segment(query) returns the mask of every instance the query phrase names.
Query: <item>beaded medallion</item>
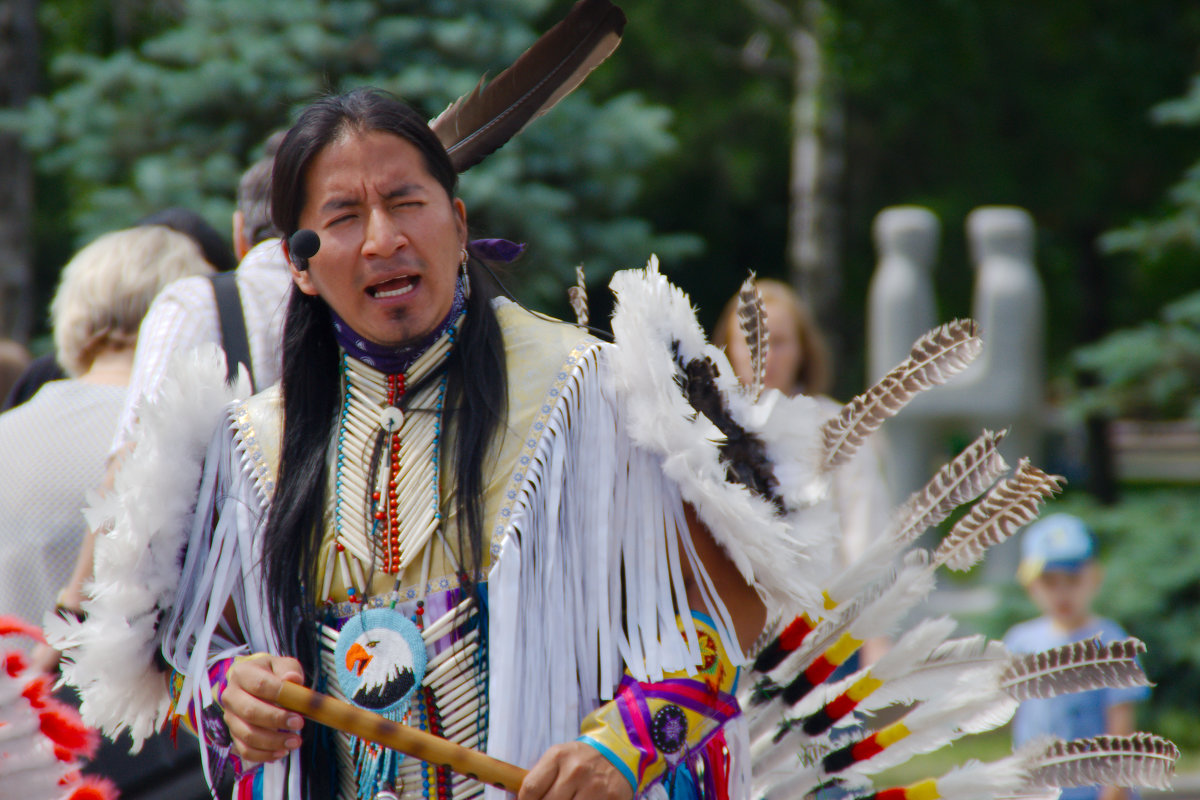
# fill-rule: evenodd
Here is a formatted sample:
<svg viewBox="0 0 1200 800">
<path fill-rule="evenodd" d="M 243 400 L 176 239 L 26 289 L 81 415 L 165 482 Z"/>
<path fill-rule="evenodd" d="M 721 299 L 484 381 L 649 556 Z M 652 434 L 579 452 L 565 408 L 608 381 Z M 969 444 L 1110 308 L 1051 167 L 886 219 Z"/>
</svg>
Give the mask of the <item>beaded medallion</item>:
<svg viewBox="0 0 1200 800">
<path fill-rule="evenodd" d="M 356 705 L 395 720 L 400 719 L 407 710 L 411 699 L 423 680 L 427 661 L 425 644 L 417 627 L 400 612 L 387 608 L 364 610 L 347 621 L 340 632 L 335 653 L 336 675 L 343 694 Z"/>
</svg>

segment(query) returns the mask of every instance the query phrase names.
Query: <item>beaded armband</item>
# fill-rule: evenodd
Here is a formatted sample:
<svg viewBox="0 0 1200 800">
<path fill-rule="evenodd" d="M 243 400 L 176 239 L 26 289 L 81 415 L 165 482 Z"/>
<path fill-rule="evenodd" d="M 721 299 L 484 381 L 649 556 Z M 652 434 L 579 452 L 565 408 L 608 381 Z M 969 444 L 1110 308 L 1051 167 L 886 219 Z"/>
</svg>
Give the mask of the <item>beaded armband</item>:
<svg viewBox="0 0 1200 800">
<path fill-rule="evenodd" d="M 233 763 L 237 775 L 241 776 L 241 762 L 231 751 L 232 739 L 225 723 L 219 700 L 228 680 L 227 673 L 238 658 L 247 656 L 236 656 L 218 660 L 209 667 L 208 676 L 213 702 L 202 710 L 197 709 L 193 698 L 182 698 L 180 694 L 185 675 L 177 672 L 172 673 L 169 687 L 175 710 L 171 723 L 174 738 L 181 723 L 194 734 L 203 727 L 207 745 L 221 756 L 214 774 L 221 774 L 227 759 Z"/>
<path fill-rule="evenodd" d="M 672 771 L 691 754 L 704 747 L 725 723 L 741 712 L 734 694 L 739 670 L 729 661 L 710 618 L 698 612 L 692 612 L 704 662 L 696 674 L 682 672 L 670 673 L 659 683 L 639 683 L 626 674 L 613 701 L 601 706 L 583 721 L 579 740 L 593 746 L 622 772 L 638 795 Z"/>
</svg>

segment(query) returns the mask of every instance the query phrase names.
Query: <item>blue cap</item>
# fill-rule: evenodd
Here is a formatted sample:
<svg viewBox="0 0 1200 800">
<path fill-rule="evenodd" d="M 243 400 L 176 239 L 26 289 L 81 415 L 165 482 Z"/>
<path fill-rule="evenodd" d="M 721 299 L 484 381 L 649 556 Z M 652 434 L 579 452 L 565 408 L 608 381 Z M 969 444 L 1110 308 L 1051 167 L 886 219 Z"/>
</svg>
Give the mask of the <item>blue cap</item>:
<svg viewBox="0 0 1200 800">
<path fill-rule="evenodd" d="M 1069 514 L 1059 513 L 1033 523 L 1026 529 L 1021 542 L 1022 557 L 1018 572 L 1018 580 L 1027 585 L 1045 571 L 1077 571 L 1093 558 L 1095 550 L 1094 538 L 1089 528 L 1082 520 Z"/>
</svg>

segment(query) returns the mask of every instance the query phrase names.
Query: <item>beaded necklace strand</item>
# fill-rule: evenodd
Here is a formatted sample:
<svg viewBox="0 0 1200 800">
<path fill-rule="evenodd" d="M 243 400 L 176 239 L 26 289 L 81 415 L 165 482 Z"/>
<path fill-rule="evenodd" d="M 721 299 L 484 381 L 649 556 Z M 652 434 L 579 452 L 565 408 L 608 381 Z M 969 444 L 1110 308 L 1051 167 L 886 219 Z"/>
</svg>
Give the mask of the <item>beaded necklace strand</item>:
<svg viewBox="0 0 1200 800">
<path fill-rule="evenodd" d="M 439 505 L 439 453 L 441 422 L 447 379 L 445 374 L 410 398 L 408 414 L 400 409 L 409 387 L 444 362 L 455 342 L 454 326 L 404 373 L 388 376 L 343 353 L 342 359 L 344 392 L 336 446 L 334 500 L 334 544 L 327 557 L 321 596 L 331 603 L 332 576 L 337 571 L 352 603 L 362 603 L 370 589 L 368 577 L 377 567 L 398 578 L 427 548 L 442 521 Z M 372 482 L 369 460 L 379 430 L 384 432 L 384 463 Z"/>
<path fill-rule="evenodd" d="M 456 611 L 446 614 L 427 631 L 424 597 L 428 587 L 430 560 L 437 539 L 457 571 L 458 562 L 443 534 L 439 498 L 441 422 L 447 382 L 444 374 L 412 395 L 408 390 L 442 364 L 453 347 L 458 326 L 454 326 L 404 373 L 389 376 L 344 353 L 342 363 L 344 393 L 336 447 L 333 545 L 327 558 L 321 596 L 332 606 L 332 578 L 336 569 L 352 604 L 365 608 L 371 591 L 371 577 L 377 568 L 396 577 L 389 605 L 394 608 L 399 601 L 402 576 L 418 557 L 421 561 L 419 598 L 411 619 L 429 643 L 448 634 L 451 620 L 460 619 Z M 479 694 L 477 655 L 480 645 L 474 632 L 430 662 L 431 678 L 418 692 L 404 719 L 427 731 L 477 745 L 484 740 L 480 720 L 486 719 L 486 703 Z M 402 796 L 441 800 L 464 793 L 471 797 L 483 790 L 477 781 L 460 779 L 441 766 L 396 758 L 394 753 L 351 736 L 350 753 L 359 798 Z M 372 479 L 369 462 L 374 444 L 382 429 L 383 445 L 378 472 Z"/>
</svg>

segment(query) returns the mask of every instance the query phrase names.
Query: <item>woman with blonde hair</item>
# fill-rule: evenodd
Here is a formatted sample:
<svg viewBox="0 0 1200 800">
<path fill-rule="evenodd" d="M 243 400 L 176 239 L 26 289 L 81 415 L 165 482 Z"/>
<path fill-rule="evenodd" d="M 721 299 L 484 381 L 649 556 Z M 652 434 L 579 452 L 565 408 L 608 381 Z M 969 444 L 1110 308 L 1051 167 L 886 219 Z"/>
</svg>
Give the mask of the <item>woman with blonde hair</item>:
<svg viewBox="0 0 1200 800">
<path fill-rule="evenodd" d="M 762 296 L 768 324 L 770 343 L 764 388 L 774 388 L 786 394 L 826 395 L 832 388 L 833 378 L 828 347 L 808 306 L 790 286 L 775 279 L 757 279 L 756 283 Z M 738 297 L 734 295 L 726 304 L 714 330 L 712 344 L 725 350 L 736 373 L 745 384 L 750 381 L 750 358 L 748 349 L 737 322 Z"/>
<path fill-rule="evenodd" d="M 44 384 L 29 401 L 0 415 L 0 614 L 16 615 L 37 622 L 55 605 L 55 593 L 69 578 L 84 531 L 84 493 L 100 484 L 104 472 L 106 455 L 126 392 L 139 325 L 156 293 L 174 279 L 213 271 L 189 237 L 160 226 L 148 226 L 104 234 L 78 252 L 64 268 L 50 310 L 57 359 L 70 377 Z"/>
</svg>

